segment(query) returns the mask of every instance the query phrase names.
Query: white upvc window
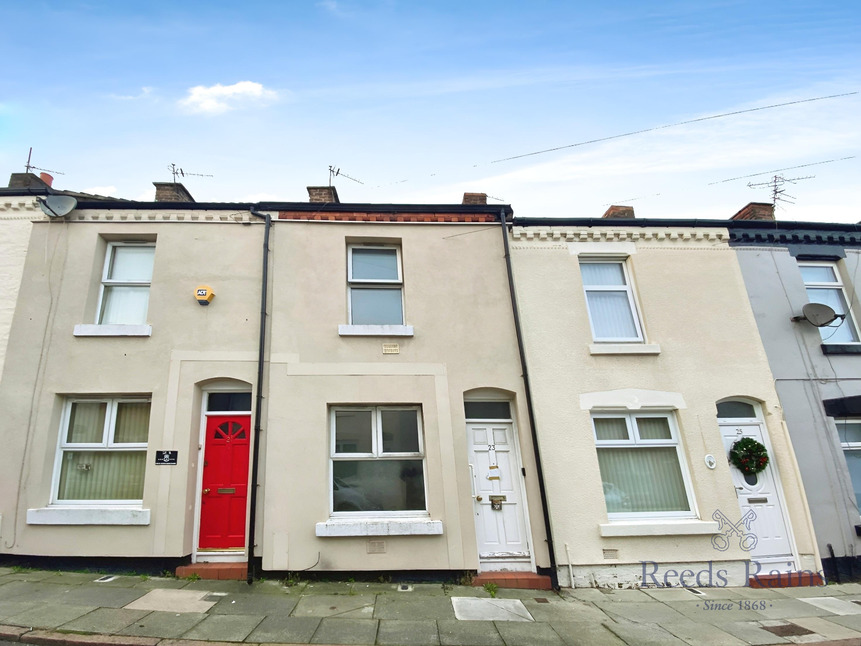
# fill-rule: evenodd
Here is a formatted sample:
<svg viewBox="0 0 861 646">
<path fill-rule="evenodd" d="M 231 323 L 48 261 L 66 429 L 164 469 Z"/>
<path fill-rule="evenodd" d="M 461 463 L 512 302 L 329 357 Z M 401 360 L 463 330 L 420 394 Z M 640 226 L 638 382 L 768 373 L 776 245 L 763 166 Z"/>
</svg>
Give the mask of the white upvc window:
<svg viewBox="0 0 861 646">
<path fill-rule="evenodd" d="M 427 515 L 422 423 L 420 406 L 393 406 L 334 407 L 330 410 L 331 428 L 331 511 L 333 516 L 406 516 Z"/>
<path fill-rule="evenodd" d="M 150 415 L 150 400 L 145 398 L 74 398 L 66 400 L 63 412 L 54 474 L 53 503 L 62 505 L 133 504 L 142 502 Z"/>
<path fill-rule="evenodd" d="M 404 325 L 403 302 L 403 282 L 401 266 L 401 249 L 396 246 L 370 245 L 348 245 L 348 297 L 349 323 L 354 326 L 365 325 Z"/>
<path fill-rule="evenodd" d="M 821 262 L 806 261 L 798 263 L 806 290 L 808 298 L 811 303 L 819 303 L 829 306 L 839 315 L 845 315 L 845 319 L 835 321 L 829 325 L 819 328 L 823 343 L 836 344 L 855 343 L 859 341 L 858 330 L 848 306 L 843 283 L 836 262 Z"/>
<path fill-rule="evenodd" d="M 125 242 L 123 243 L 109 243 L 107 250 L 101 283 L 101 288 L 96 323 L 100 325 L 141 325 L 146 323 L 155 248 L 154 244 Z"/>
<path fill-rule="evenodd" d="M 861 511 L 861 419 L 839 419 L 835 422 L 855 495 L 856 503 Z"/>
<path fill-rule="evenodd" d="M 644 338 L 633 292 L 625 261 L 621 259 L 597 259 L 581 257 L 579 262 L 593 339 L 597 342 L 623 342 L 642 343 Z"/>
<path fill-rule="evenodd" d="M 668 413 L 609 413 L 593 413 L 592 421 L 605 500 L 609 518 L 690 518 L 695 516 L 689 476 L 678 438 L 678 433 L 673 416 Z"/>
</svg>

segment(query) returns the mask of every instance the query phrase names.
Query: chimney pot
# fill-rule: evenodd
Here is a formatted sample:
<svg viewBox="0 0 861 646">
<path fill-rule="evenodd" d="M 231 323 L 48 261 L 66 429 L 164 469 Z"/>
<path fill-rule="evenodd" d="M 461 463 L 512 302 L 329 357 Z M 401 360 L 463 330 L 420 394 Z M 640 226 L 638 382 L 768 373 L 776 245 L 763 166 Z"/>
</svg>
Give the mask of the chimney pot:
<svg viewBox="0 0 861 646">
<path fill-rule="evenodd" d="M 334 186 L 323 186 L 313 187 L 309 186 L 307 189 L 309 196 L 309 201 L 312 203 L 340 203 L 337 191 Z"/>
<path fill-rule="evenodd" d="M 49 187 L 51 187 L 54 179 L 52 175 L 48 174 L 48 173 L 43 172 L 39 174 L 39 178 Z"/>
<path fill-rule="evenodd" d="M 463 194 L 463 198 L 462 205 L 487 205 L 487 193 L 470 193 L 466 192 Z"/>
<path fill-rule="evenodd" d="M 634 208 L 630 206 L 611 205 L 603 215 L 602 219 L 635 219 Z"/>
<path fill-rule="evenodd" d="M 770 203 L 759 203 L 751 202 L 744 207 L 731 217 L 731 220 L 746 220 L 775 221 L 774 206 Z"/>
<path fill-rule="evenodd" d="M 174 182 L 152 182 L 156 189 L 155 202 L 196 202 L 190 193 L 182 183 Z"/>
</svg>

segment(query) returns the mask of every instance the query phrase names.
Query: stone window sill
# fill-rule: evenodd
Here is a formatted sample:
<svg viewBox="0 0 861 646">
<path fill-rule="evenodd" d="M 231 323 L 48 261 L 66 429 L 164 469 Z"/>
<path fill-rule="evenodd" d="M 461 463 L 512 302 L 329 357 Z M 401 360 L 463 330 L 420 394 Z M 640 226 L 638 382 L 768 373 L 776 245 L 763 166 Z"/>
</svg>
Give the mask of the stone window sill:
<svg viewBox="0 0 861 646">
<path fill-rule="evenodd" d="M 690 520 L 651 520 L 649 521 L 618 521 L 599 525 L 601 536 L 606 537 L 657 536 L 715 534 L 719 533 L 719 523 L 710 521 Z"/>
<path fill-rule="evenodd" d="M 27 510 L 27 524 L 34 525 L 150 525 L 150 509 L 122 507 L 46 507 Z"/>
<path fill-rule="evenodd" d="M 657 355 L 661 353 L 660 344 L 625 343 L 594 343 L 589 345 L 590 355 Z"/>
<path fill-rule="evenodd" d="M 401 519 L 397 518 L 387 519 L 372 518 L 352 519 L 345 519 L 337 518 L 316 524 L 316 537 L 383 536 L 443 535 L 443 521 L 426 519 Z"/>
<path fill-rule="evenodd" d="M 340 336 L 395 336 L 410 337 L 414 336 L 414 328 L 410 325 L 339 325 L 338 330 Z"/>
<path fill-rule="evenodd" d="M 74 336 L 79 337 L 105 336 L 114 337 L 149 337 L 152 333 L 152 325 L 130 325 L 110 324 L 106 325 L 92 324 L 79 324 L 74 326 Z"/>
</svg>

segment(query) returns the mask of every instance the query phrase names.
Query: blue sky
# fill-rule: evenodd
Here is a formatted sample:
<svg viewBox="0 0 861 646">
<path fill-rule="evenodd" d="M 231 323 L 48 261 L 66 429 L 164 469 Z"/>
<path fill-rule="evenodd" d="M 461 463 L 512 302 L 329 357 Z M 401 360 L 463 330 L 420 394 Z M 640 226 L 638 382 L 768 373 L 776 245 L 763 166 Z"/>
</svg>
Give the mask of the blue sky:
<svg viewBox="0 0 861 646">
<path fill-rule="evenodd" d="M 747 182 L 768 182 L 772 170 L 815 164 L 781 173 L 788 178 L 816 176 L 786 187 L 795 200 L 777 212 L 780 219 L 855 222 L 861 220 L 861 95 L 854 94 L 693 123 L 502 162 L 494 160 L 715 115 L 861 90 L 861 9 L 856 1 L 551 2 L 358 0 L 209 2 L 34 1 L 4 5 L 0 85 L 0 171 L 21 172 L 32 145 L 34 166 L 59 171 L 54 186 L 133 199 L 153 199 L 152 181 L 170 181 L 169 163 L 212 177 L 188 177 L 183 181 L 198 201 L 307 200 L 306 186 L 327 184 L 331 164 L 363 184 L 341 177 L 335 180 L 342 202 L 460 202 L 463 192 L 487 192 L 493 203 L 511 203 L 519 216 L 598 217 L 611 204 L 631 204 L 639 217 L 727 218 L 749 201 L 770 201 L 769 188 L 750 189 Z"/>
</svg>

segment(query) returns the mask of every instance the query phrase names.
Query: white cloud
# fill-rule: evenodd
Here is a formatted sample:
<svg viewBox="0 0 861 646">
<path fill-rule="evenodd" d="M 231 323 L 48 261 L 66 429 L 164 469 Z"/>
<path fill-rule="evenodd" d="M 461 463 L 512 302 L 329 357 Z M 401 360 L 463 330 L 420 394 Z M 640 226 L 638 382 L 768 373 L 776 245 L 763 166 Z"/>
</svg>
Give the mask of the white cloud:
<svg viewBox="0 0 861 646">
<path fill-rule="evenodd" d="M 265 105 L 277 99 L 279 94 L 275 91 L 264 88 L 262 84 L 250 81 L 241 81 L 231 85 L 196 86 L 188 90 L 188 96 L 180 101 L 180 105 L 193 112 L 213 114 L 218 114 L 234 109 L 251 105 Z"/>
<path fill-rule="evenodd" d="M 110 196 L 116 193 L 118 187 L 114 186 L 96 186 L 88 188 L 84 188 L 81 192 L 93 195 Z"/>
<path fill-rule="evenodd" d="M 110 95 L 112 99 L 127 101 L 138 100 L 143 99 L 149 96 L 152 92 L 154 88 L 143 86 L 139 94 L 135 95 L 116 95 L 114 94 Z"/>
</svg>

